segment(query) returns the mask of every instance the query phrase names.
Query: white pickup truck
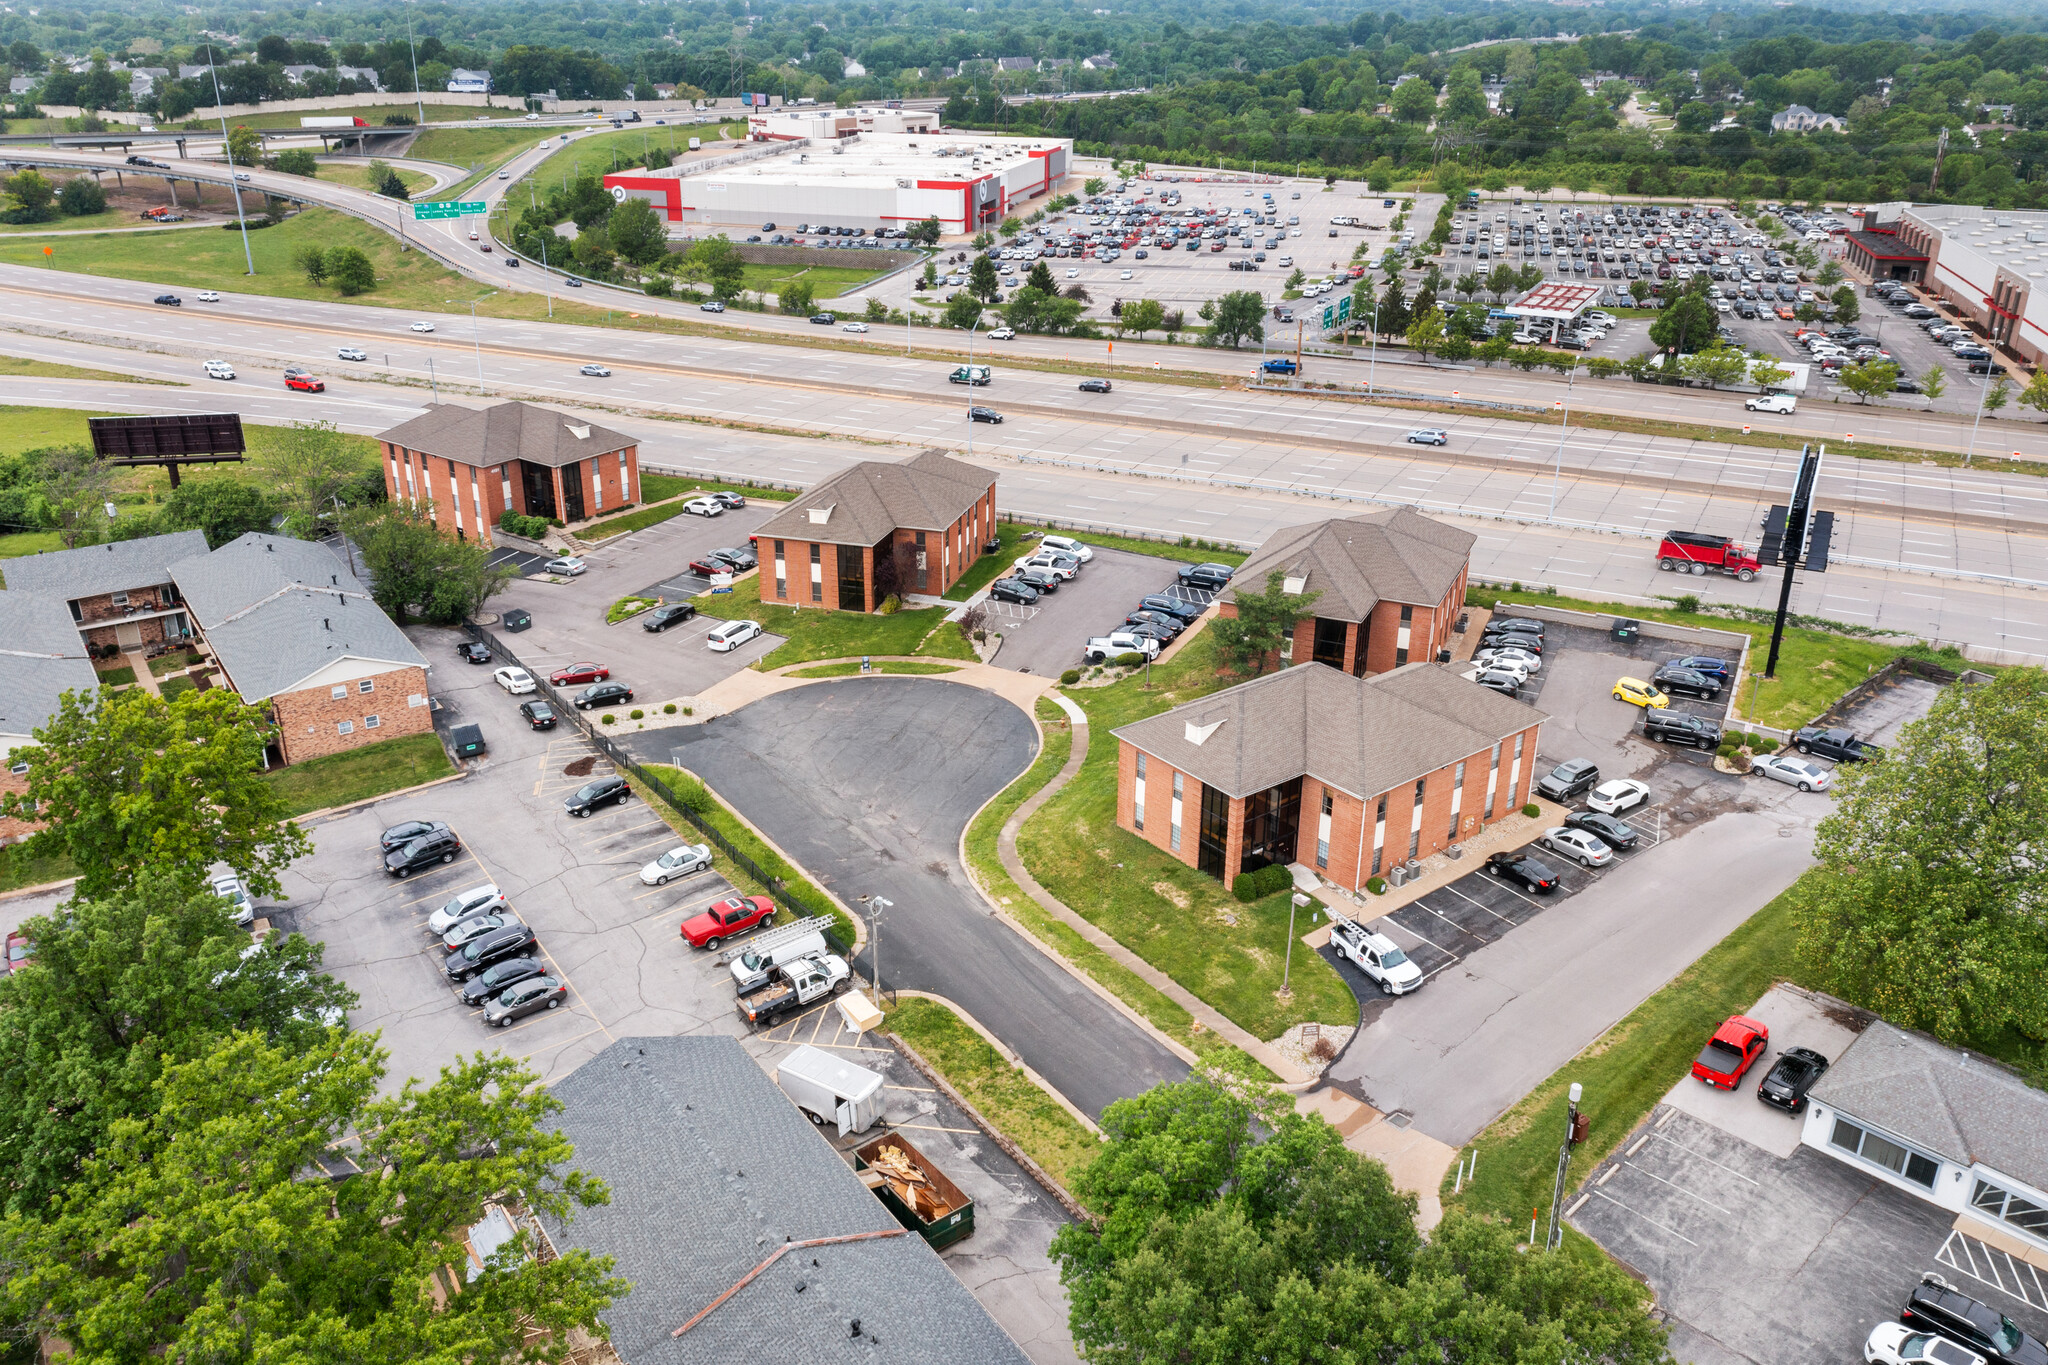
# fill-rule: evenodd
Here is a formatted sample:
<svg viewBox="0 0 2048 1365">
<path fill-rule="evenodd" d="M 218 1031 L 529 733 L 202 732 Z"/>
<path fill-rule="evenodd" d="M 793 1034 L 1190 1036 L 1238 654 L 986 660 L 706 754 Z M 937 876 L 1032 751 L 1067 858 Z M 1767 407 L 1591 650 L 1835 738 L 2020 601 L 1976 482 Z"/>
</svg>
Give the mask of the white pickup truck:
<svg viewBox="0 0 2048 1365">
<path fill-rule="evenodd" d="M 1331 946 L 1339 957 L 1354 964 L 1386 994 L 1399 996 L 1418 989 L 1424 980 L 1420 970 L 1391 939 L 1345 918 L 1333 917 L 1331 923 Z"/>
<path fill-rule="evenodd" d="M 738 996 L 737 1008 L 741 1017 L 757 1027 L 770 1027 L 785 1015 L 830 995 L 842 993 L 851 985 L 850 968 L 843 958 L 832 953 L 803 958 L 772 968 L 765 983 Z"/>
<path fill-rule="evenodd" d="M 1083 647 L 1084 663 L 1099 664 L 1126 653 L 1138 653 L 1150 658 L 1156 656 L 1159 650 L 1159 641 L 1152 637 L 1121 631 L 1115 631 L 1103 636 L 1090 638 Z"/>
</svg>

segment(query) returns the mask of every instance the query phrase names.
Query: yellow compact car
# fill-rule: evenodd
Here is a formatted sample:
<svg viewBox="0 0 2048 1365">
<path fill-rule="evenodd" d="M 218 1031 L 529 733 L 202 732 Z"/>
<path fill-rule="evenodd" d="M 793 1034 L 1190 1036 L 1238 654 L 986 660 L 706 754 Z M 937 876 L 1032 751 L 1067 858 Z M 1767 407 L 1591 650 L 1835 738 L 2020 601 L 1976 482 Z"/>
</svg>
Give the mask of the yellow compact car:
<svg viewBox="0 0 2048 1365">
<path fill-rule="evenodd" d="M 1668 696 L 1649 683 L 1638 679 L 1623 677 L 1616 681 L 1612 694 L 1615 699 L 1625 701 L 1640 707 L 1655 709 L 1665 709 L 1668 705 Z"/>
</svg>

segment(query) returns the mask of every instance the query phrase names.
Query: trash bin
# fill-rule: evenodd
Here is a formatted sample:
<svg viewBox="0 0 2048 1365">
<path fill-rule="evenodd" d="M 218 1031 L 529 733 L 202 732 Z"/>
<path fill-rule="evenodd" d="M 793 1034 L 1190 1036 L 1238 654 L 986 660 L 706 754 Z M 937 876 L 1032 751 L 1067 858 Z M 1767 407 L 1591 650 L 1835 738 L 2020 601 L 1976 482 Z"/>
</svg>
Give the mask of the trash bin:
<svg viewBox="0 0 2048 1365">
<path fill-rule="evenodd" d="M 486 752 L 487 746 L 479 726 L 474 724 L 453 726 L 450 731 L 450 744 L 456 755 L 461 758 L 478 756 Z"/>
<path fill-rule="evenodd" d="M 1639 638 L 1641 631 L 1641 622 L 1618 617 L 1613 623 L 1611 629 L 1611 640 L 1617 643 L 1629 644 L 1634 642 Z"/>
<path fill-rule="evenodd" d="M 501 628 L 509 632 L 525 631 L 531 624 L 531 614 L 523 609 L 511 608 L 501 614 Z"/>
</svg>

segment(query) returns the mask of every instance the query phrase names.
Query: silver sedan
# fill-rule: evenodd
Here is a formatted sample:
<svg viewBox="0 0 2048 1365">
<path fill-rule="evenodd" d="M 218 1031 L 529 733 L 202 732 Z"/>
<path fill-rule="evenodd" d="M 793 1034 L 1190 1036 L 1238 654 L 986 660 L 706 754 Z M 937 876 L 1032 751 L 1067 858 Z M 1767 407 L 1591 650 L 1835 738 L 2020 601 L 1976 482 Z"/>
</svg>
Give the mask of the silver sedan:
<svg viewBox="0 0 2048 1365">
<path fill-rule="evenodd" d="M 1758 755 L 1751 760 L 1750 772 L 1795 786 L 1801 791 L 1825 791 L 1829 788 L 1831 776 L 1828 771 L 1809 761 L 1795 756 L 1780 754 Z"/>
</svg>

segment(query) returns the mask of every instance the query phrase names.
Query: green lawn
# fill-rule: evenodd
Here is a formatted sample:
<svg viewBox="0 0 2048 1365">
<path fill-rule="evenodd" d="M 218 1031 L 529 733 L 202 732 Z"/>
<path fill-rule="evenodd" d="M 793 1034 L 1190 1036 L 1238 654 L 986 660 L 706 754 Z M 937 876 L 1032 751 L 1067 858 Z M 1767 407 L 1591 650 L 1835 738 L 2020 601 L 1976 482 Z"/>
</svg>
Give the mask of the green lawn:
<svg viewBox="0 0 2048 1365">
<path fill-rule="evenodd" d="M 642 473 L 641 490 L 644 502 L 653 503 L 686 493 L 725 491 L 737 492 L 748 498 L 776 501 L 792 500 L 798 493 L 792 489 L 772 488 L 744 482 L 728 482 L 654 473 Z"/>
<path fill-rule="evenodd" d="M 436 193 L 435 199 L 460 198 L 505 162 L 551 135 L 549 130 L 526 127 L 442 126 L 424 129 L 413 141 L 406 158 L 444 163 L 470 169 L 471 176 Z"/>
<path fill-rule="evenodd" d="M 704 136 L 701 127 L 671 124 L 657 128 L 651 122 L 573 139 L 566 145 L 557 149 L 519 179 L 532 180 L 543 196 L 550 190 L 564 188 L 584 173 L 599 179 L 610 171 L 614 152 L 618 153 L 623 165 L 640 167 L 647 150 L 662 149 L 686 155 L 690 136 Z M 518 202 L 522 206 L 529 200 L 522 192 Z"/>
<path fill-rule="evenodd" d="M 437 735 L 431 732 L 397 738 L 292 765 L 268 776 L 268 780 L 283 795 L 292 816 L 349 804 L 449 776 L 454 770 Z"/>
<path fill-rule="evenodd" d="M 981 556 L 957 582 L 942 595 L 947 600 L 964 601 L 1009 571 L 1016 560 L 1024 551 L 1025 533 L 1029 528 L 1010 521 L 998 522 L 999 549 L 994 553 Z"/>
<path fill-rule="evenodd" d="M 1069 689 L 1067 695 L 1090 714 L 1090 753 L 1076 777 L 1021 830 L 1019 847 L 1026 864 L 1048 891 L 1256 1037 L 1273 1040 L 1295 1023 L 1307 1021 L 1351 1025 L 1359 1018 L 1356 998 L 1331 966 L 1297 943 L 1292 953 L 1291 1000 L 1278 999 L 1288 944 L 1289 892 L 1247 905 L 1237 901 L 1222 884 L 1115 826 L 1118 745 L 1112 729 L 1215 691 L 1223 684 L 1206 630 L 1187 641 L 1171 664 L 1152 668 L 1152 690 L 1145 690 L 1141 674 L 1106 687 Z M 1295 931 L 1304 935 L 1313 926 L 1299 921 Z"/>
<path fill-rule="evenodd" d="M 617 624 L 658 604 L 659 599 L 636 596 L 629 596 L 618 600 L 609 607 L 606 616 L 607 624 Z"/>
<path fill-rule="evenodd" d="M 786 642 L 753 666 L 763 671 L 798 662 L 856 656 L 927 655 L 942 658 L 973 659 L 972 649 L 955 628 L 941 626 L 948 609 L 943 607 L 898 611 L 892 614 L 846 612 L 816 608 L 801 609 L 762 603 L 759 595 L 761 579 L 758 574 L 735 581 L 730 594 L 706 594 L 694 599 L 704 614 L 726 619 L 754 619 L 768 631 L 786 637 Z"/>
<path fill-rule="evenodd" d="M 45 235 L 82 230 L 98 230 L 132 228 L 138 226 L 139 220 L 133 211 L 110 209 L 101 213 L 74 217 L 64 216 L 41 222 L 16 224 L 0 224 L 0 236 L 41 234 Z M 61 248 L 64 238 L 60 236 L 51 236 L 47 244 Z M 179 228 L 178 230 L 203 230 Z"/>
<path fill-rule="evenodd" d="M 945 674 L 960 671 L 957 666 L 944 664 L 909 661 L 883 661 L 872 664 L 871 671 L 876 673 L 922 675 Z M 793 671 L 789 676 L 808 679 L 858 675 L 862 671 L 859 661 L 845 661 Z"/>
<path fill-rule="evenodd" d="M 1064 1186 L 1070 1187 L 1073 1179 L 1098 1153 L 1101 1143 L 1064 1108 L 945 1005 L 919 998 L 905 998 L 888 1015 L 888 1029 L 906 1042 L 986 1119 Z"/>
<path fill-rule="evenodd" d="M 575 533 L 580 540 L 597 541 L 639 530 L 664 522 L 684 512 L 684 502 L 678 501 L 640 509 L 579 528 Z"/>
<path fill-rule="evenodd" d="M 881 269 L 859 269 L 841 266 L 768 264 L 750 263 L 745 266 L 743 286 L 747 290 L 776 293 L 789 281 L 802 280 L 811 284 L 816 299 L 823 301 L 837 298 L 853 287 L 871 281 L 886 272 Z"/>
<path fill-rule="evenodd" d="M 850 946 L 855 940 L 854 926 L 848 916 L 818 887 L 783 859 L 740 817 L 708 791 L 702 783 L 677 767 L 659 764 L 643 764 L 643 768 L 669 787 L 674 794 L 797 900 L 834 919 L 841 942 Z M 740 888 L 756 894 L 768 894 L 773 889 L 747 873 L 713 844 L 714 859 L 719 869 Z M 686 819 L 643 789 L 642 793 L 688 843 L 708 842 Z"/>
<path fill-rule="evenodd" d="M 1787 627 L 1777 677 L 1753 684 L 1747 678 L 1741 683 L 1733 711 L 1737 717 L 1786 730 L 1807 724 L 1849 689 L 1904 651 L 1898 645 L 1824 631 Z M 1545 605 L 1609 617 L 1620 616 L 1748 634 L 1752 640 L 1749 677 L 1760 679 L 1769 652 L 1770 625 L 1717 615 L 1598 602 L 1526 592 L 1495 593 L 1491 590 L 1471 589 L 1467 602 L 1485 606 L 1494 600 Z M 1970 666 L 1959 654 L 1942 662 L 1956 669 Z"/>
<path fill-rule="evenodd" d="M 29 359 L 8 355 L 0 355 L 0 375 L 57 379 L 71 379 L 118 383 L 140 383 L 184 387 L 181 383 L 47 361 Z"/>
<path fill-rule="evenodd" d="M 318 180 L 365 190 L 371 190 L 381 187 L 370 183 L 369 168 L 367 162 L 345 162 L 323 161 L 319 164 Z M 422 172 L 400 168 L 397 172 L 410 193 L 417 194 L 434 182 L 434 177 Z"/>
<path fill-rule="evenodd" d="M 0 847 L 0 893 L 75 877 L 79 870 L 67 853 L 38 857 L 29 855 L 21 845 Z"/>
<path fill-rule="evenodd" d="M 31 450 L 54 446 L 90 444 L 89 418 L 114 414 L 64 408 L 0 405 L 0 458 Z M 0 538 L 1 545 L 13 537 Z"/>
<path fill-rule="evenodd" d="M 371 258 L 378 278 L 378 287 L 349 301 L 356 304 L 401 309 L 442 311 L 450 299 L 463 307 L 486 292 L 481 286 L 452 273 L 419 252 L 401 252 L 399 241 L 379 229 L 336 212 L 315 209 L 294 216 L 277 226 L 248 234 L 258 273 L 246 275 L 242 239 L 238 231 L 202 230 L 174 233 L 122 232 L 63 239 L 52 259 L 56 269 L 91 275 L 140 280 L 186 289 L 216 288 L 283 298 L 337 300 L 342 297 L 333 285 L 313 285 L 293 261 L 304 246 L 358 246 Z M 32 239 L 0 240 L 0 262 L 42 266 L 42 244 Z"/>
<path fill-rule="evenodd" d="M 1058 532 L 1091 545 L 1185 562 L 1214 562 L 1237 566 L 1248 557 L 1249 552 L 1189 538 L 1176 542 L 1092 532 Z"/>
</svg>

